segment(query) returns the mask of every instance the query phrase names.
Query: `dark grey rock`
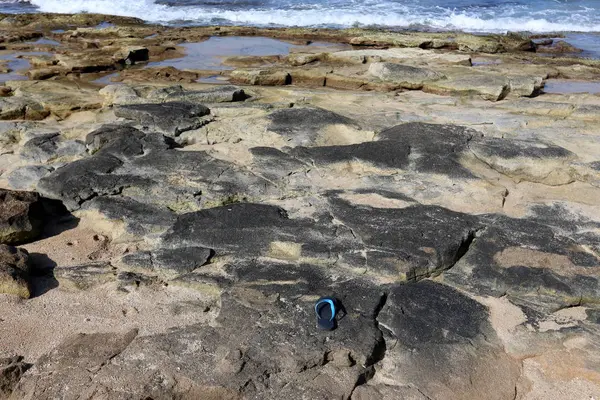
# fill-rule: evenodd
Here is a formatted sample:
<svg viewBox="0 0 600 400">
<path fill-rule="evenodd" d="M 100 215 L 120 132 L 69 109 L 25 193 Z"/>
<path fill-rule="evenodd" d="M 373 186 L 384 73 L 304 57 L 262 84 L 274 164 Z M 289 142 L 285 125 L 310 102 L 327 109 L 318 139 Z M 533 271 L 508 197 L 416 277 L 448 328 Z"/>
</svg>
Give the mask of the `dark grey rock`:
<svg viewBox="0 0 600 400">
<path fill-rule="evenodd" d="M 416 387 L 428 398 L 456 398 L 458 392 L 460 397 L 502 399 L 514 397 L 515 386 L 521 374 L 520 362 L 506 354 L 491 325 L 486 307 L 450 287 L 429 281 L 422 281 L 417 283 L 396 286 L 392 288 L 377 320 L 386 334 L 386 349 L 384 365 L 378 372 L 382 379 L 404 386 Z"/>
<path fill-rule="evenodd" d="M 567 149 L 554 145 L 537 141 L 529 140 L 508 139 L 500 138 L 488 138 L 472 142 L 471 149 L 481 155 L 487 157 L 497 157 L 505 159 L 516 158 L 528 158 L 532 159 L 555 158 L 571 158 L 575 155 Z"/>
<path fill-rule="evenodd" d="M 66 267 L 58 267 L 53 270 L 55 278 L 59 283 L 60 287 L 72 290 L 87 290 L 96 286 L 102 285 L 116 280 L 116 270 L 109 262 L 100 262 Z"/>
<path fill-rule="evenodd" d="M 45 162 L 56 155 L 57 149 L 58 148 L 57 143 L 60 138 L 60 133 L 51 133 L 47 134 L 41 135 L 31 139 L 24 144 L 20 152 L 21 157 L 27 160 L 35 162 Z"/>
<path fill-rule="evenodd" d="M 27 166 L 15 169 L 7 176 L 8 182 L 11 188 L 19 190 L 30 190 L 36 187 L 40 179 L 51 173 L 54 169 L 53 167 L 38 165 L 33 166 Z"/>
<path fill-rule="evenodd" d="M 158 104 L 141 104 L 121 105 L 115 106 L 114 111 L 116 116 L 135 121 L 140 125 L 146 128 L 157 130 L 171 136 L 178 136 L 183 132 L 198 128 L 204 124 L 202 117 L 210 114 L 210 109 L 200 104 L 196 104 L 184 102 L 169 102 Z"/>
<path fill-rule="evenodd" d="M 419 280 L 450 268 L 465 254 L 474 238 L 477 231 L 482 226 L 476 217 L 435 206 L 416 205 L 398 209 L 373 208 L 365 206 L 356 206 L 333 195 L 330 200 L 332 215 L 344 224 L 356 236 L 362 241 L 363 245 L 365 267 L 369 269 L 375 268 L 381 273 L 385 271 L 399 276 L 403 276 L 408 280 Z"/>
<path fill-rule="evenodd" d="M 460 158 L 470 142 L 480 138 L 481 134 L 471 129 L 460 126 L 419 123 L 415 122 L 399 125 L 385 130 L 378 134 L 378 139 L 384 141 L 399 141 L 410 148 L 411 165 L 409 169 L 422 173 L 438 173 L 458 178 L 475 178 L 470 171 L 460 165 Z"/>
<path fill-rule="evenodd" d="M 75 156 L 85 153 L 86 148 L 82 142 L 75 140 L 62 140 L 60 133 L 51 133 L 49 134 L 43 134 L 33 138 L 26 142 L 21 149 L 20 156 L 26 160 L 35 162 L 44 163 L 56 158 L 67 156 Z"/>
<path fill-rule="evenodd" d="M 506 296 L 514 303 L 546 313 L 555 311 L 564 307 L 587 302 L 596 302 L 600 297 L 600 281 L 593 271 L 598 265 L 599 260 L 586 250 L 586 246 L 593 248 L 598 245 L 597 238 L 591 237 L 593 241 L 587 243 L 588 235 L 575 235 L 575 239 L 559 227 L 548 225 L 549 220 L 530 218 L 518 219 L 500 215 L 482 216 L 481 221 L 485 226 L 477 235 L 466 255 L 450 270 L 444 274 L 444 281 L 481 295 Z"/>
<path fill-rule="evenodd" d="M 158 234 L 163 232 L 171 226 L 176 221 L 176 214 L 169 210 L 164 208 L 138 202 L 128 197 L 112 196 L 99 196 L 84 204 L 83 210 L 94 210 L 99 212 L 107 218 L 112 220 L 123 221 L 128 232 L 134 235 L 140 236 Z"/>
<path fill-rule="evenodd" d="M 345 162 L 358 161 L 369 163 L 382 168 L 404 169 L 409 165 L 410 146 L 398 141 L 380 141 L 376 142 L 366 142 L 358 144 L 349 145 L 314 147 L 297 147 L 290 150 L 289 154 L 307 163 L 319 166 L 325 166 L 329 164 Z"/>
<path fill-rule="evenodd" d="M 166 277 L 168 279 L 172 279 L 184 274 L 191 272 L 200 267 L 209 261 L 212 254 L 210 249 L 199 247 L 184 247 L 173 249 L 158 249 L 154 251 L 147 251 L 124 255 L 121 259 L 121 262 L 125 268 L 151 275 L 153 274 Z"/>
<path fill-rule="evenodd" d="M 300 108 L 294 107 L 276 110 L 268 116 L 271 122 L 268 129 L 281 135 L 293 145 L 312 145 L 321 131 L 328 126 L 337 124 L 346 125 L 359 130 L 359 125 L 351 119 L 327 110 L 319 108 Z"/>
</svg>

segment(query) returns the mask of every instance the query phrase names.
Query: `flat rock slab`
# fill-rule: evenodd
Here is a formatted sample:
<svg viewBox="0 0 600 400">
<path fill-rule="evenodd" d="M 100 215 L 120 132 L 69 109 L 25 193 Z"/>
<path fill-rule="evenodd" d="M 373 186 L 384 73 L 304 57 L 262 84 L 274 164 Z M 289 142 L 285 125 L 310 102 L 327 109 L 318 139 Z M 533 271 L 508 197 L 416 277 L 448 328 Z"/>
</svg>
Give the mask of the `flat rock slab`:
<svg viewBox="0 0 600 400">
<path fill-rule="evenodd" d="M 175 249 L 160 249 L 152 251 L 139 252 L 123 256 L 120 261 L 119 269 L 127 271 L 138 272 L 147 275 L 157 275 L 166 279 L 173 279 L 191 272 L 205 264 L 209 261 L 213 252 L 211 249 L 199 247 L 183 247 Z"/>
<path fill-rule="evenodd" d="M 246 262 L 233 264 L 227 270 L 241 283 L 228 288 L 221 297 L 221 310 L 217 319 L 218 328 L 200 324 L 172 329 L 166 333 L 136 338 L 128 347 L 107 364 L 92 379 L 94 386 L 109 396 L 118 392 L 131 397 L 175 398 L 185 389 L 174 382 L 185 380 L 196 398 L 254 398 L 277 399 L 302 393 L 313 398 L 348 398 L 363 375 L 368 373 L 371 365 L 379 360 L 383 339 L 374 321 L 384 296 L 381 288 L 367 281 L 354 280 L 339 282 L 332 281 L 320 267 L 273 262 Z M 338 293 L 347 313 L 340 321 L 338 330 L 332 332 L 318 331 L 314 317 L 313 304 L 315 296 L 325 293 Z M 49 374 L 45 385 L 53 384 L 58 393 L 66 393 L 71 387 Z M 173 377 L 158 385 L 152 384 L 158 376 Z M 151 365 L 158 365 L 151 374 L 143 373 Z M 91 360 L 81 360 L 76 363 L 91 364 Z"/>
<path fill-rule="evenodd" d="M 145 133 L 129 126 L 107 125 L 87 135 L 86 143 L 92 155 L 70 163 L 43 177 L 38 184 L 38 190 L 48 197 L 62 201 L 69 210 L 84 209 L 88 211 L 95 209 L 115 220 L 124 220 L 129 230 L 138 234 L 164 229 L 171 225 L 176 214 L 197 210 L 203 207 L 213 207 L 247 198 L 260 197 L 277 191 L 273 184 L 231 163 L 219 160 L 202 151 L 178 151 L 173 140 L 157 133 Z"/>
<path fill-rule="evenodd" d="M 510 82 L 506 77 L 488 74 L 490 75 L 477 74 L 465 75 L 461 75 L 455 76 L 448 76 L 448 79 L 435 81 L 424 85 L 423 90 L 430 93 L 463 96 L 475 96 L 486 100 L 495 101 L 499 101 L 505 98 L 510 93 Z"/>
<path fill-rule="evenodd" d="M 158 99 L 164 102 L 170 102 L 174 101 L 194 103 L 220 103 L 244 101 L 249 97 L 242 88 L 230 85 L 224 85 L 204 90 L 186 90 L 179 86 L 172 86 L 165 88 L 158 89 L 149 93 L 147 97 L 150 100 Z"/>
<path fill-rule="evenodd" d="M 157 130 L 169 136 L 178 136 L 183 132 L 197 128 L 203 125 L 202 117 L 210 114 L 210 109 L 200 104 L 195 104 L 186 102 L 174 101 L 157 104 L 142 104 L 120 105 L 115 107 L 114 110 L 116 116 L 135 121 L 140 125 L 147 129 Z"/>
<path fill-rule="evenodd" d="M 420 68 L 407 65 L 392 63 L 379 63 L 375 62 L 370 64 L 368 71 L 370 75 L 385 81 L 390 81 L 400 83 L 402 87 L 409 89 L 418 89 L 422 88 L 424 83 L 430 81 L 434 81 L 445 78 L 443 74 L 427 68 Z"/>
<path fill-rule="evenodd" d="M 267 129 L 283 136 L 290 144 L 295 146 L 302 145 L 312 145 L 318 137 L 328 126 L 341 125 L 347 126 L 353 129 L 360 129 L 357 123 L 351 119 L 330 111 L 319 108 L 299 107 L 295 107 L 273 111 L 268 117 L 271 122 Z"/>
<path fill-rule="evenodd" d="M 519 181 L 527 181 L 541 183 L 548 185 L 560 185 L 570 183 L 577 179 L 577 173 L 572 163 L 576 158 L 575 154 L 559 146 L 538 141 L 526 140 L 491 138 L 487 138 L 471 142 L 469 147 L 478 159 L 484 162 L 496 171 L 509 176 Z"/>
<path fill-rule="evenodd" d="M 600 266 L 600 258 L 588 249 L 598 248 L 598 237 L 584 232 L 600 228 L 599 224 L 589 221 L 579 221 L 566 225 L 559 222 L 564 210 L 552 208 L 542 208 L 539 215 L 528 218 L 517 219 L 499 215 L 483 216 L 482 221 L 486 228 L 479 231 L 468 252 L 451 270 L 444 274 L 444 281 L 475 293 L 496 296 L 507 296 L 512 302 L 543 312 L 552 312 L 564 307 L 587 302 L 594 304 L 600 299 L 600 282 L 597 276 Z"/>
<path fill-rule="evenodd" d="M 137 335 L 137 331 L 133 330 L 123 334 L 115 333 L 102 333 L 86 334 L 82 333 L 69 338 L 49 353 L 41 357 L 27 376 L 20 381 L 13 393 L 13 398 L 34 398 L 38 399 L 65 398 L 75 398 L 87 393 L 96 392 L 90 383 L 92 378 L 112 359 L 124 350 Z"/>
<path fill-rule="evenodd" d="M 417 387 L 427 398 L 461 399 L 482 397 L 499 400 L 514 397 L 515 387 L 521 373 L 520 362 L 506 354 L 490 323 L 487 308 L 452 288 L 430 281 L 423 281 L 413 284 L 396 286 L 390 291 L 386 303 L 378 317 L 378 321 L 388 333 L 386 340 L 388 347 L 379 374 L 387 381 L 399 386 Z"/>
</svg>

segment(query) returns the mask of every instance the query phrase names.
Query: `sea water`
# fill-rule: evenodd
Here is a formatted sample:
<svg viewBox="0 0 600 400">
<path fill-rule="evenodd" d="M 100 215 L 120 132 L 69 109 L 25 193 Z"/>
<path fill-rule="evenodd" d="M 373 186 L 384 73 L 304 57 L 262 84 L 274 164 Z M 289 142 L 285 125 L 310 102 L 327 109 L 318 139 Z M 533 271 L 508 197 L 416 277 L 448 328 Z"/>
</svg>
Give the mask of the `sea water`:
<svg viewBox="0 0 600 400">
<path fill-rule="evenodd" d="M 600 0 L 119 0 L 0 0 L 0 12 L 18 13 L 31 12 L 75 13 L 86 12 L 137 17 L 149 22 L 176 25 L 211 25 L 298 26 L 331 27 L 372 26 L 422 30 L 460 30 L 470 32 L 495 32 L 518 31 L 543 32 L 600 32 Z"/>
</svg>

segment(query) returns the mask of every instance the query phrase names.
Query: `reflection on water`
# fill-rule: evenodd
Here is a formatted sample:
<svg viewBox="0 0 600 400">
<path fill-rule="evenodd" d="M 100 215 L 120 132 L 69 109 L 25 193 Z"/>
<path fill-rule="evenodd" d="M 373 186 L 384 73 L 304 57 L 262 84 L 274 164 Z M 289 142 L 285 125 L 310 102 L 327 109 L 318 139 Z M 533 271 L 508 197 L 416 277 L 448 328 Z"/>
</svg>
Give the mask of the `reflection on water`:
<svg viewBox="0 0 600 400">
<path fill-rule="evenodd" d="M 564 94 L 579 93 L 591 93 L 593 94 L 600 93 L 600 81 L 580 81 L 568 80 L 550 79 L 545 82 L 544 91 L 546 93 Z"/>
<path fill-rule="evenodd" d="M 4 54 L 0 55 L 0 60 L 8 60 L 7 67 L 12 71 L 4 74 L 0 73 L 0 82 L 4 82 L 14 80 L 28 80 L 27 76 L 21 74 L 30 67 L 30 63 L 28 59 L 24 58 L 19 58 L 19 56 L 51 56 L 51 54 L 46 52 L 26 52 L 24 53 L 20 53 Z"/>
<path fill-rule="evenodd" d="M 164 67 L 171 66 L 181 70 L 191 69 L 200 70 L 230 70 L 234 68 L 222 65 L 222 58 L 230 56 L 261 56 L 284 55 L 289 54 L 292 47 L 297 47 L 297 45 L 274 39 L 262 37 L 212 37 L 205 41 L 197 43 L 185 43 L 181 45 L 186 51 L 186 55 L 180 58 L 150 63 L 149 62 L 148 67 Z M 309 45 L 314 47 L 317 46 L 321 47 L 340 46 L 329 43 L 316 42 Z"/>
</svg>

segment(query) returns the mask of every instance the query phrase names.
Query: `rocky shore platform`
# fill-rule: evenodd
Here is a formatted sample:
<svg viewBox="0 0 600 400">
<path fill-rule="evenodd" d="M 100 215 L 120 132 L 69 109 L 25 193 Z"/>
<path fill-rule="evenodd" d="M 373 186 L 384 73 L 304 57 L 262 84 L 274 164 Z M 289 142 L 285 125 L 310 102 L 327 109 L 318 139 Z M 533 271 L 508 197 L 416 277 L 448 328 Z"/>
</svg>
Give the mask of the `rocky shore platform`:
<svg viewBox="0 0 600 400">
<path fill-rule="evenodd" d="M 0 15 L 0 135 L 0 399 L 353 399 L 465 400 L 600 399 L 600 95 L 592 93 L 552 93 L 544 87 L 552 81 L 592 88 L 600 82 L 600 61 L 578 57 L 578 49 L 560 39 L 518 34 L 479 36 L 456 33 L 385 32 L 376 30 L 266 29 L 236 27 L 163 27 L 132 19 L 89 14 L 65 15 Z M 346 309 L 333 332 L 318 330 L 313 308 L 316 299 L 334 295 Z"/>
</svg>

